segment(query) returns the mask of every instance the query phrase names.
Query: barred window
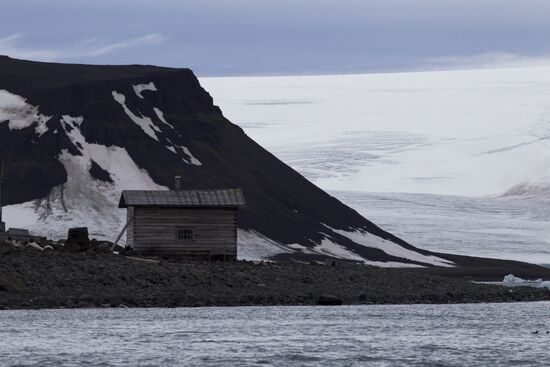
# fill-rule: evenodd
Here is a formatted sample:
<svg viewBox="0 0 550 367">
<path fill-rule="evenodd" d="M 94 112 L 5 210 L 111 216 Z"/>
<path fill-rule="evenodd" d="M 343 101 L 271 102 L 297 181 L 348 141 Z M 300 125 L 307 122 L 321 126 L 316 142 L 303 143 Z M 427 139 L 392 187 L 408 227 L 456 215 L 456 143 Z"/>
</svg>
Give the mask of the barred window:
<svg viewBox="0 0 550 367">
<path fill-rule="evenodd" d="M 193 228 L 183 227 L 178 227 L 176 230 L 176 239 L 178 240 L 182 240 L 187 241 L 194 240 L 194 230 Z"/>
</svg>

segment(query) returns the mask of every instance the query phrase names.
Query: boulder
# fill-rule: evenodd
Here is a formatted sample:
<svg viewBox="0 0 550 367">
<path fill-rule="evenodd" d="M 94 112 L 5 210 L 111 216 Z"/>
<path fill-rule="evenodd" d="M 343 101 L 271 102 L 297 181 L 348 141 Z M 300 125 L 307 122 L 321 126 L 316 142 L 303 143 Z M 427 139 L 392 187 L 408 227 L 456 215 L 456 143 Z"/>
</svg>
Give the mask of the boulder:
<svg viewBox="0 0 550 367">
<path fill-rule="evenodd" d="M 78 228 L 73 228 L 69 229 L 68 233 L 68 237 L 64 247 L 64 251 L 74 252 L 83 252 L 87 251 L 90 247 L 90 240 L 88 234 L 88 227 L 80 227 Z M 78 245 L 78 251 L 76 250 Z"/>
<path fill-rule="evenodd" d="M 35 249 L 41 251 L 42 251 L 45 249 L 34 241 L 31 241 L 26 243 L 26 247 Z"/>
<path fill-rule="evenodd" d="M 343 300 L 340 298 L 336 296 L 327 294 L 322 294 L 317 301 L 318 306 L 319 305 L 328 306 L 338 306 L 343 304 Z"/>
</svg>

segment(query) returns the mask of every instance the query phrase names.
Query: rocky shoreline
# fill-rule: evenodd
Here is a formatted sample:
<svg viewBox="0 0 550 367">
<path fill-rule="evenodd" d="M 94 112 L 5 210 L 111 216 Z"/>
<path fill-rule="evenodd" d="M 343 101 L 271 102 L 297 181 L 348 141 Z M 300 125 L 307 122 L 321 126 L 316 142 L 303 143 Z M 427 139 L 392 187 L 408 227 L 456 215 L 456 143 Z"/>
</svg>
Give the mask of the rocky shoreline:
<svg viewBox="0 0 550 367">
<path fill-rule="evenodd" d="M 82 308 L 91 307 L 192 307 L 215 306 L 293 305 L 338 304 L 392 304 L 508 302 L 550 300 L 550 290 L 520 287 L 512 289 L 500 286 L 477 284 L 456 275 L 457 270 L 450 270 L 447 277 L 444 269 L 386 269 L 340 263 L 333 265 L 286 263 L 219 262 L 207 263 L 146 259 L 100 252 L 75 253 L 55 251 L 41 251 L 31 247 L 16 247 L 0 244 L 0 309 Z M 536 267 L 529 267 L 530 271 L 539 268 L 539 277 L 550 278 L 550 270 Z"/>
</svg>

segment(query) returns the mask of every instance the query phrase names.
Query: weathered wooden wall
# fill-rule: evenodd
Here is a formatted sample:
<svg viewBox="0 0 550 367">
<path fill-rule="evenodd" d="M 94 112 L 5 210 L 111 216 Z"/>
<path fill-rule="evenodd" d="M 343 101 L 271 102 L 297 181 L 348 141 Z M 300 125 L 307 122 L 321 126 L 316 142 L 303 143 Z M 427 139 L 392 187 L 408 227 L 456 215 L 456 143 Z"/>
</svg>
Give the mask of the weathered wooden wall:
<svg viewBox="0 0 550 367">
<path fill-rule="evenodd" d="M 131 210 L 133 214 L 133 221 L 128 229 L 128 239 L 135 250 L 148 253 L 169 254 L 188 256 L 214 257 L 225 256 L 233 259 L 237 254 L 237 210 L 233 208 L 152 208 L 136 207 Z M 178 240 L 176 233 L 178 227 L 194 228 L 194 240 Z"/>
<path fill-rule="evenodd" d="M 127 240 L 126 244 L 129 246 L 133 247 L 134 239 L 134 230 L 133 223 L 134 211 L 134 207 L 128 207 L 127 210 L 127 223 L 130 222 L 130 224 L 127 228 L 127 233 L 126 231 L 127 236 Z"/>
</svg>

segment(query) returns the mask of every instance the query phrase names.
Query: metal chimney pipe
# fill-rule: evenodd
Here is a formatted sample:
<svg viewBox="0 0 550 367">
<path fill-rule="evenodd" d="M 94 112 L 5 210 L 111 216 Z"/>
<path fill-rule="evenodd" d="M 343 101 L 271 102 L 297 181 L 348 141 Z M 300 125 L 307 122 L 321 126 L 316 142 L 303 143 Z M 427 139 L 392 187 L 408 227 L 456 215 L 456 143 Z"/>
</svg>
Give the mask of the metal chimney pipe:
<svg viewBox="0 0 550 367">
<path fill-rule="evenodd" d="M 179 176 L 175 176 L 175 191 L 181 191 L 181 176 L 177 175 Z"/>
</svg>

